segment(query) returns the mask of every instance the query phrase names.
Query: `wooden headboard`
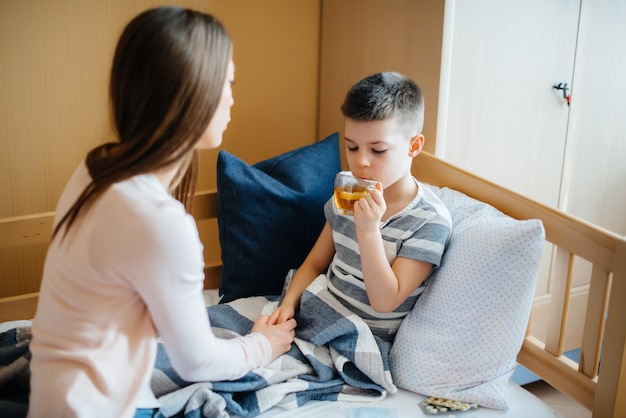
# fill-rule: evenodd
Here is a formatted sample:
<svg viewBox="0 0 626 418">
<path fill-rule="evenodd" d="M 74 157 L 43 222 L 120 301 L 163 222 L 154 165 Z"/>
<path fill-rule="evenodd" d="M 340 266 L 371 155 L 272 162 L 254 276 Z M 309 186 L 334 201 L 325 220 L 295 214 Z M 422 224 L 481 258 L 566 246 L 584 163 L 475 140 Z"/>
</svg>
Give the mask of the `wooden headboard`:
<svg viewBox="0 0 626 418">
<path fill-rule="evenodd" d="M 546 342 L 527 334 L 518 357 L 519 362 L 557 389 L 593 411 L 593 417 L 626 418 L 626 239 L 589 223 L 531 200 L 451 165 L 423 151 L 414 162 L 414 173 L 422 182 L 454 189 L 491 205 L 514 218 L 521 219 L 542 219 L 546 233 L 546 241 L 554 245 L 551 269 L 553 288 L 549 317 L 540 319 L 549 323 Z M 563 344 L 570 292 L 572 287 L 573 257 L 583 258 L 592 264 L 589 292 L 582 339 L 580 363 L 576 363 L 563 355 Z M 51 236 L 53 213 L 31 215 L 0 219 L 0 249 L 48 243 Z M 36 309 L 37 292 L 0 299 L 0 321 L 32 318 Z M 217 218 L 216 191 L 198 192 L 195 196 L 193 214 L 197 220 Z M 205 288 L 219 287 L 221 268 L 220 262 L 205 266 Z"/>
</svg>

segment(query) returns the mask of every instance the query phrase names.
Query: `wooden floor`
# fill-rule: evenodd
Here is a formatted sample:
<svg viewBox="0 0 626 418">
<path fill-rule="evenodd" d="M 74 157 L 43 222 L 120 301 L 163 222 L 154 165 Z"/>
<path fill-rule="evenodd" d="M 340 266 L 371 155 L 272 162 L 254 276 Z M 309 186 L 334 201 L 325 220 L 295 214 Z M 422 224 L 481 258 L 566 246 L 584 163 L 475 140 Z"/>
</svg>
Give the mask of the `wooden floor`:
<svg viewBox="0 0 626 418">
<path fill-rule="evenodd" d="M 553 409 L 557 411 L 565 418 L 591 418 L 592 414 L 593 413 L 578 403 L 555 389 L 544 381 L 540 380 L 523 386 L 523 388 L 534 394 Z"/>
</svg>

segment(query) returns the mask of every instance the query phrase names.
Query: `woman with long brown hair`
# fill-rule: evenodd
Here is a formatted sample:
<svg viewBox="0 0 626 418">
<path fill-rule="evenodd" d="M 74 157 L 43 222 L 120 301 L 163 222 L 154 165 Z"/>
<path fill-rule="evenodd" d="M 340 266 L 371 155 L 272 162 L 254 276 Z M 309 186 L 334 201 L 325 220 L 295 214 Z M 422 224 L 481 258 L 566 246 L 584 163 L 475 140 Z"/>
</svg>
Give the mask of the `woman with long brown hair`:
<svg viewBox="0 0 626 418">
<path fill-rule="evenodd" d="M 176 7 L 163 7 L 142 12 L 126 26 L 115 50 L 110 81 L 110 103 L 117 141 L 94 148 L 74 172 L 57 205 L 53 239 L 46 258 L 38 307 L 33 326 L 29 415 L 33 417 L 79 416 L 128 417 L 151 413 L 158 405 L 149 385 L 156 354 L 157 336 L 162 340 L 174 369 L 187 381 L 227 380 L 240 377 L 253 368 L 264 365 L 289 349 L 296 321 L 276 326 L 268 325 L 266 315 L 258 319 L 249 335 L 231 340 L 218 339 L 212 334 L 203 296 L 203 250 L 194 220 L 183 205 L 194 193 L 198 150 L 218 148 L 230 118 L 234 72 L 231 40 L 222 25 L 212 16 Z"/>
</svg>

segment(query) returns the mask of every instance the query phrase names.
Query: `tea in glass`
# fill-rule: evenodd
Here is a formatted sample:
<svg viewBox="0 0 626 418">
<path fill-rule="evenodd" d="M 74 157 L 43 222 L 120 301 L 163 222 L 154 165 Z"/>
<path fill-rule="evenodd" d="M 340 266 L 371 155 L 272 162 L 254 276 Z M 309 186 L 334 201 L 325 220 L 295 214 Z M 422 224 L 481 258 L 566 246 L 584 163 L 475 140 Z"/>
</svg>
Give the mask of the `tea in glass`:
<svg viewBox="0 0 626 418">
<path fill-rule="evenodd" d="M 377 183 L 376 181 L 354 177 L 350 172 L 344 171 L 337 174 L 335 181 L 334 198 L 336 205 L 340 213 L 349 215 L 353 213 L 355 202 L 364 197 L 370 192 L 370 190 L 375 188 Z"/>
</svg>

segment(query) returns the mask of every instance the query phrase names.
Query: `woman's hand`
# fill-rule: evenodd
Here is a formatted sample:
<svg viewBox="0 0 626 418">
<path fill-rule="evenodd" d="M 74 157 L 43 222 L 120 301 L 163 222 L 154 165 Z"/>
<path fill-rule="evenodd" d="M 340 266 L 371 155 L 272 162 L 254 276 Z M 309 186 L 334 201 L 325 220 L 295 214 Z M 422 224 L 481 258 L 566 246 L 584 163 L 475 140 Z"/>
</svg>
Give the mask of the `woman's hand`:
<svg viewBox="0 0 626 418">
<path fill-rule="evenodd" d="M 269 322 L 270 317 L 266 315 L 260 315 L 252 328 L 252 332 L 258 332 L 264 335 L 269 341 L 272 348 L 272 361 L 276 359 L 276 358 L 290 350 L 295 334 L 296 321 L 292 318 L 281 323 L 274 325 Z"/>
</svg>

